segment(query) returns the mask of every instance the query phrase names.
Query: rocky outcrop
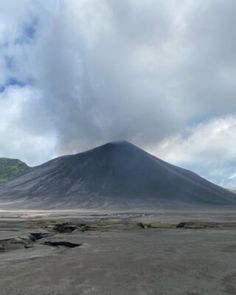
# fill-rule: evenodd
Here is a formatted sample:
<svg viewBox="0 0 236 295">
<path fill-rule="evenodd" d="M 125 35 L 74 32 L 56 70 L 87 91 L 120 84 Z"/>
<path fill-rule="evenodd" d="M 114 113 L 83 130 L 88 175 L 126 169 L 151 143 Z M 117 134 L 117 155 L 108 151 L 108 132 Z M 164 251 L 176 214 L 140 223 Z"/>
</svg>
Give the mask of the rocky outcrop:
<svg viewBox="0 0 236 295">
<path fill-rule="evenodd" d="M 8 238 L 0 240 L 0 252 L 2 252 L 14 250 L 25 248 L 29 248 L 33 247 L 33 243 L 30 237 L 28 236 L 29 237 L 25 236 L 27 237 L 16 237 Z"/>
</svg>

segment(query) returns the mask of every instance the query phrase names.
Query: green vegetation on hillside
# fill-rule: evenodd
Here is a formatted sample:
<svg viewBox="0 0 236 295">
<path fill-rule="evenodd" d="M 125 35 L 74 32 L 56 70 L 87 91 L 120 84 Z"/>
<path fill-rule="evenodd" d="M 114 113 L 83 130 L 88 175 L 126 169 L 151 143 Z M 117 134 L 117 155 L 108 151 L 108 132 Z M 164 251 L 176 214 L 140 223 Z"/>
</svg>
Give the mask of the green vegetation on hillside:
<svg viewBox="0 0 236 295">
<path fill-rule="evenodd" d="M 31 168 L 21 161 L 16 159 L 0 158 L 0 183 L 3 183 L 13 179 L 29 171 L 30 169 Z"/>
</svg>

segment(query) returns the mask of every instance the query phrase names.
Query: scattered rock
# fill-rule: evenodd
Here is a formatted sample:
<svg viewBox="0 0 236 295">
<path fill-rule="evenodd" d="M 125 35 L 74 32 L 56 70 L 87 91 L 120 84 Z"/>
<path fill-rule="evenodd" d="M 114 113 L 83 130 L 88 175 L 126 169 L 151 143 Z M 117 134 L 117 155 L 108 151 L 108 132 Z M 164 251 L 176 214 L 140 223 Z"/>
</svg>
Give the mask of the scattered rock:
<svg viewBox="0 0 236 295">
<path fill-rule="evenodd" d="M 176 228 L 191 229 L 199 229 L 216 228 L 218 225 L 216 223 L 210 222 L 182 222 L 178 224 L 177 223 Z"/>
<path fill-rule="evenodd" d="M 53 228 L 54 231 L 61 233 L 70 233 L 77 229 L 78 229 L 77 225 L 75 225 L 67 223 L 62 223 L 60 224 L 56 224 Z"/>
<path fill-rule="evenodd" d="M 42 244 L 55 247 L 63 246 L 65 247 L 72 248 L 77 247 L 82 245 L 83 244 L 74 243 L 66 241 L 46 241 Z"/>
<path fill-rule="evenodd" d="M 148 225 L 141 222 L 139 222 L 138 221 L 137 226 L 144 229 L 147 229 L 148 226 L 146 226 Z"/>
<path fill-rule="evenodd" d="M 91 229 L 91 226 L 90 226 L 86 224 L 79 224 L 78 226 L 81 231 L 83 232 L 87 231 Z"/>
<path fill-rule="evenodd" d="M 15 250 L 32 248 L 34 245 L 34 243 L 41 239 L 43 239 L 53 235 L 54 234 L 46 231 L 36 231 L 29 234 L 16 237 L 5 238 L 5 239 L 0 240 L 0 253 Z M 51 240 L 53 241 L 47 241 L 40 243 L 43 245 L 58 247 L 61 246 L 72 248 L 80 246 L 81 244 L 65 241 L 55 241 Z M 70 232 L 67 227 L 62 229 L 58 229 L 61 230 L 58 232 Z M 70 230 L 71 230 L 75 228 L 71 228 Z"/>
<path fill-rule="evenodd" d="M 36 241 L 40 239 L 46 238 L 46 237 L 50 236 L 50 233 L 44 232 L 34 232 L 29 234 L 31 235 L 29 236 L 31 240 L 35 242 Z"/>
<path fill-rule="evenodd" d="M 25 248 L 30 248 L 33 246 L 32 242 L 29 238 L 21 237 L 15 237 L 13 238 L 12 238 L 0 240 L 0 250 L 1 252 L 6 251 L 15 250 Z"/>
</svg>

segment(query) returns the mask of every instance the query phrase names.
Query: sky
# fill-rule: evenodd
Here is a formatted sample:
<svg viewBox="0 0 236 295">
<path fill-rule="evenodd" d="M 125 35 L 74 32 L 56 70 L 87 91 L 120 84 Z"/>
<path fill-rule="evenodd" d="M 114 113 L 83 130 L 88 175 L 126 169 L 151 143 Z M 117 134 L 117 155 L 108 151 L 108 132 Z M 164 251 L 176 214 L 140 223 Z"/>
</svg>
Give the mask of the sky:
<svg viewBox="0 0 236 295">
<path fill-rule="evenodd" d="M 110 141 L 127 140 L 169 162 L 191 170 L 216 183 L 228 187 L 236 187 L 236 21 L 235 16 L 236 0 L 118 0 L 0 0 L 0 157 L 18 158 L 33 166 L 37 165 L 57 156 L 79 152 Z"/>
</svg>

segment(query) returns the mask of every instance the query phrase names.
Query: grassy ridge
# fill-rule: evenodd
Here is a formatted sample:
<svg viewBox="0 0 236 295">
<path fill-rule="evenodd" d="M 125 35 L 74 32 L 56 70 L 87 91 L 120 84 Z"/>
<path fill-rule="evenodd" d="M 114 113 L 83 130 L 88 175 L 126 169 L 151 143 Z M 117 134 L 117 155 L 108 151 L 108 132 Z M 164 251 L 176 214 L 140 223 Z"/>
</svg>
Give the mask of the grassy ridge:
<svg viewBox="0 0 236 295">
<path fill-rule="evenodd" d="M 0 183 L 3 183 L 13 179 L 29 171 L 30 169 L 31 168 L 21 161 L 16 159 L 0 158 Z"/>
</svg>

